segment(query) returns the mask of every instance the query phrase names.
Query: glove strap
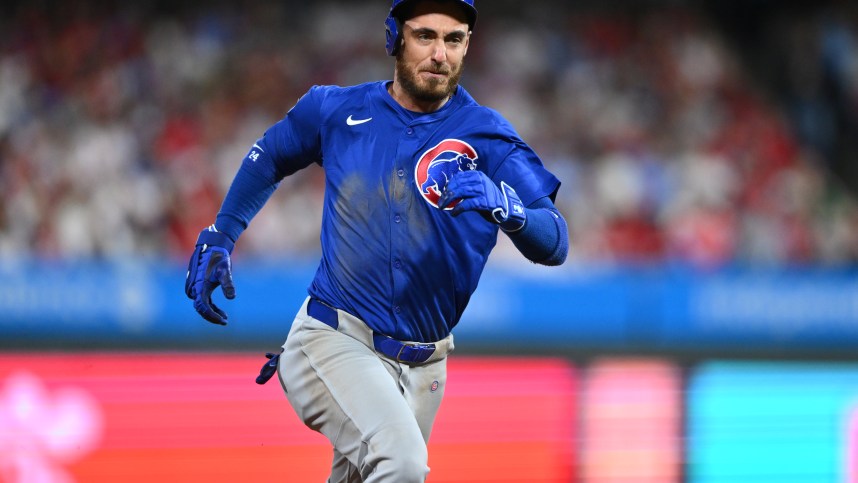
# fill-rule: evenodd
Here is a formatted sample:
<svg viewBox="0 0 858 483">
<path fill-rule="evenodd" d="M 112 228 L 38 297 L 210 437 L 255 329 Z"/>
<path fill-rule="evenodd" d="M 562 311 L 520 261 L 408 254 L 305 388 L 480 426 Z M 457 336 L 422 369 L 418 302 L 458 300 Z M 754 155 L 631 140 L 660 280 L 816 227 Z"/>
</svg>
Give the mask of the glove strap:
<svg viewBox="0 0 858 483">
<path fill-rule="evenodd" d="M 212 225 L 201 231 L 196 244 L 195 249 L 189 260 L 185 283 L 185 291 L 188 298 L 195 299 L 194 286 L 197 276 L 197 272 L 200 268 L 199 265 L 202 254 L 209 247 L 223 247 L 230 255 L 234 247 L 234 243 L 229 237 L 222 233 L 218 232 L 214 225 Z"/>
<path fill-rule="evenodd" d="M 227 236 L 216 229 L 214 225 L 212 225 L 201 231 L 197 240 L 196 244 L 198 247 L 202 245 L 222 247 L 227 250 L 227 252 L 231 254 L 234 248 L 235 243 Z"/>
<path fill-rule="evenodd" d="M 502 181 L 501 184 L 501 191 L 504 203 L 504 207 L 495 209 L 492 213 L 493 217 L 499 225 L 502 230 L 508 233 L 516 232 L 522 229 L 526 221 L 526 215 L 524 206 L 520 198 L 512 187 Z"/>
</svg>

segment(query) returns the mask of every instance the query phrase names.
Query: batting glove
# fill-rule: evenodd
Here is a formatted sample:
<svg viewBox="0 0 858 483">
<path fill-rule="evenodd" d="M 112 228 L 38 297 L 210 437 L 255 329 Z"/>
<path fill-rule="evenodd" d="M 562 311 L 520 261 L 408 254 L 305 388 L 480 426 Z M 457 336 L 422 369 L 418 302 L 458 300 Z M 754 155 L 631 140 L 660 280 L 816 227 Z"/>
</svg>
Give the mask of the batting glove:
<svg viewBox="0 0 858 483">
<path fill-rule="evenodd" d="M 265 353 L 265 357 L 269 360 L 264 364 L 260 370 L 260 374 L 256 378 L 255 382 L 258 384 L 263 385 L 270 380 L 277 371 L 279 360 L 281 354 L 269 353 Z"/>
<path fill-rule="evenodd" d="M 469 170 L 456 173 L 447 184 L 444 192 L 441 196 L 438 203 L 439 208 L 445 209 L 459 199 L 461 201 L 452 208 L 451 215 L 456 216 L 466 211 L 476 211 L 486 215 L 489 220 L 497 224 L 506 232 L 515 232 L 521 229 L 527 221 L 524 206 L 514 189 L 502 181 L 500 188 L 484 173 L 478 170 Z"/>
<path fill-rule="evenodd" d="M 212 225 L 201 232 L 196 243 L 196 247 L 190 259 L 185 284 L 185 291 L 187 296 L 194 301 L 194 308 L 203 318 L 212 323 L 220 325 L 226 325 L 227 314 L 213 303 L 211 298 L 213 291 L 221 285 L 224 296 L 228 299 L 235 299 L 235 291 L 232 276 L 230 254 L 234 247 L 234 242 L 225 235 L 221 233 Z"/>
</svg>

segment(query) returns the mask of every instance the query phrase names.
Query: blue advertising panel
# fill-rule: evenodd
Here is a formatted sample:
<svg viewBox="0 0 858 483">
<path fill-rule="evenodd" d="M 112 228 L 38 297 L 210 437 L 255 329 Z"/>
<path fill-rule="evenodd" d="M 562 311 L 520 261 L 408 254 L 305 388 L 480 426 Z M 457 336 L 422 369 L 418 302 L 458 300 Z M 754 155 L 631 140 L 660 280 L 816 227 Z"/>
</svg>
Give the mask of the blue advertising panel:
<svg viewBox="0 0 858 483">
<path fill-rule="evenodd" d="M 666 276 L 671 297 L 665 299 L 664 322 L 662 337 L 665 342 L 696 348 L 706 347 L 751 348 L 764 344 L 768 348 L 796 349 L 817 347 L 844 348 L 853 347 L 858 338 L 858 277 L 852 271 L 811 269 L 801 270 L 757 270 L 746 269 L 703 274 L 691 272 L 673 273 Z"/>
<path fill-rule="evenodd" d="M 669 267 L 574 267 L 551 270 L 520 271 L 489 267 L 454 333 L 464 347 L 484 345 L 517 348 L 547 347 L 613 349 L 702 350 L 848 351 L 858 343 L 858 274 L 847 270 L 730 270 L 703 273 Z M 184 344 L 199 347 L 239 344 L 281 344 L 314 274 L 315 262 L 290 260 L 268 261 L 243 260 L 234 270 L 238 298 L 228 302 L 218 291 L 213 298 L 231 315 L 228 327 L 215 327 L 198 317 L 183 291 L 185 267 L 162 263 L 70 263 L 0 260 L 0 340 L 6 346 L 43 343 L 87 345 Z"/>
</svg>

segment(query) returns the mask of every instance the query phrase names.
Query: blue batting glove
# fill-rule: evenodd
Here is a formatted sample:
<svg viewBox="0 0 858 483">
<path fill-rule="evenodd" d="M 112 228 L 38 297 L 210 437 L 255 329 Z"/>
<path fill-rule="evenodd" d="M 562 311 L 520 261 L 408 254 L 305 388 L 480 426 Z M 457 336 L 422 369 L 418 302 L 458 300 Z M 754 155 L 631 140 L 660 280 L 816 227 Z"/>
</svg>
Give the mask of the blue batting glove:
<svg viewBox="0 0 858 483">
<path fill-rule="evenodd" d="M 263 385 L 270 380 L 277 371 L 277 367 L 279 363 L 280 353 L 277 354 L 273 353 L 265 353 L 265 357 L 269 360 L 264 364 L 260 370 L 260 374 L 256 378 L 255 382 L 258 384 Z"/>
<path fill-rule="evenodd" d="M 506 232 L 514 232 L 520 230 L 526 222 L 526 216 L 524 206 L 514 189 L 502 181 L 500 188 L 484 173 L 478 170 L 470 170 L 457 172 L 447 184 L 438 202 L 439 208 L 444 209 L 457 200 L 462 200 L 452 208 L 451 215 L 456 216 L 466 211 L 476 211 L 486 215 L 489 220 L 497 224 Z"/>
<path fill-rule="evenodd" d="M 224 296 L 228 299 L 235 299 L 235 291 L 232 275 L 230 254 L 234 247 L 234 242 L 225 235 L 221 233 L 212 225 L 201 232 L 198 238 L 195 249 L 190 259 L 185 284 L 185 291 L 187 296 L 194 301 L 193 305 L 196 310 L 203 318 L 212 323 L 220 325 L 226 325 L 227 314 L 213 303 L 211 298 L 213 291 L 221 285 Z"/>
</svg>

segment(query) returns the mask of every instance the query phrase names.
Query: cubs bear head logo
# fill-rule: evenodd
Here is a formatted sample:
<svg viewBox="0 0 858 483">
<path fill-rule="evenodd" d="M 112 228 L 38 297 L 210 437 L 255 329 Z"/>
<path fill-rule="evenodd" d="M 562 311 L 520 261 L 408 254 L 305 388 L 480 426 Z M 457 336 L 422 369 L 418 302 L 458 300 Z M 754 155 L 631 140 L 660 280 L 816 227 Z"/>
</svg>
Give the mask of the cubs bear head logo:
<svg viewBox="0 0 858 483">
<path fill-rule="evenodd" d="M 415 171 L 415 181 L 423 198 L 437 208 L 439 199 L 451 177 L 457 172 L 476 169 L 478 156 L 474 148 L 464 141 L 453 139 L 445 139 L 435 146 L 426 151 L 419 159 Z M 450 204 L 446 209 L 452 209 L 459 201 Z"/>
</svg>

